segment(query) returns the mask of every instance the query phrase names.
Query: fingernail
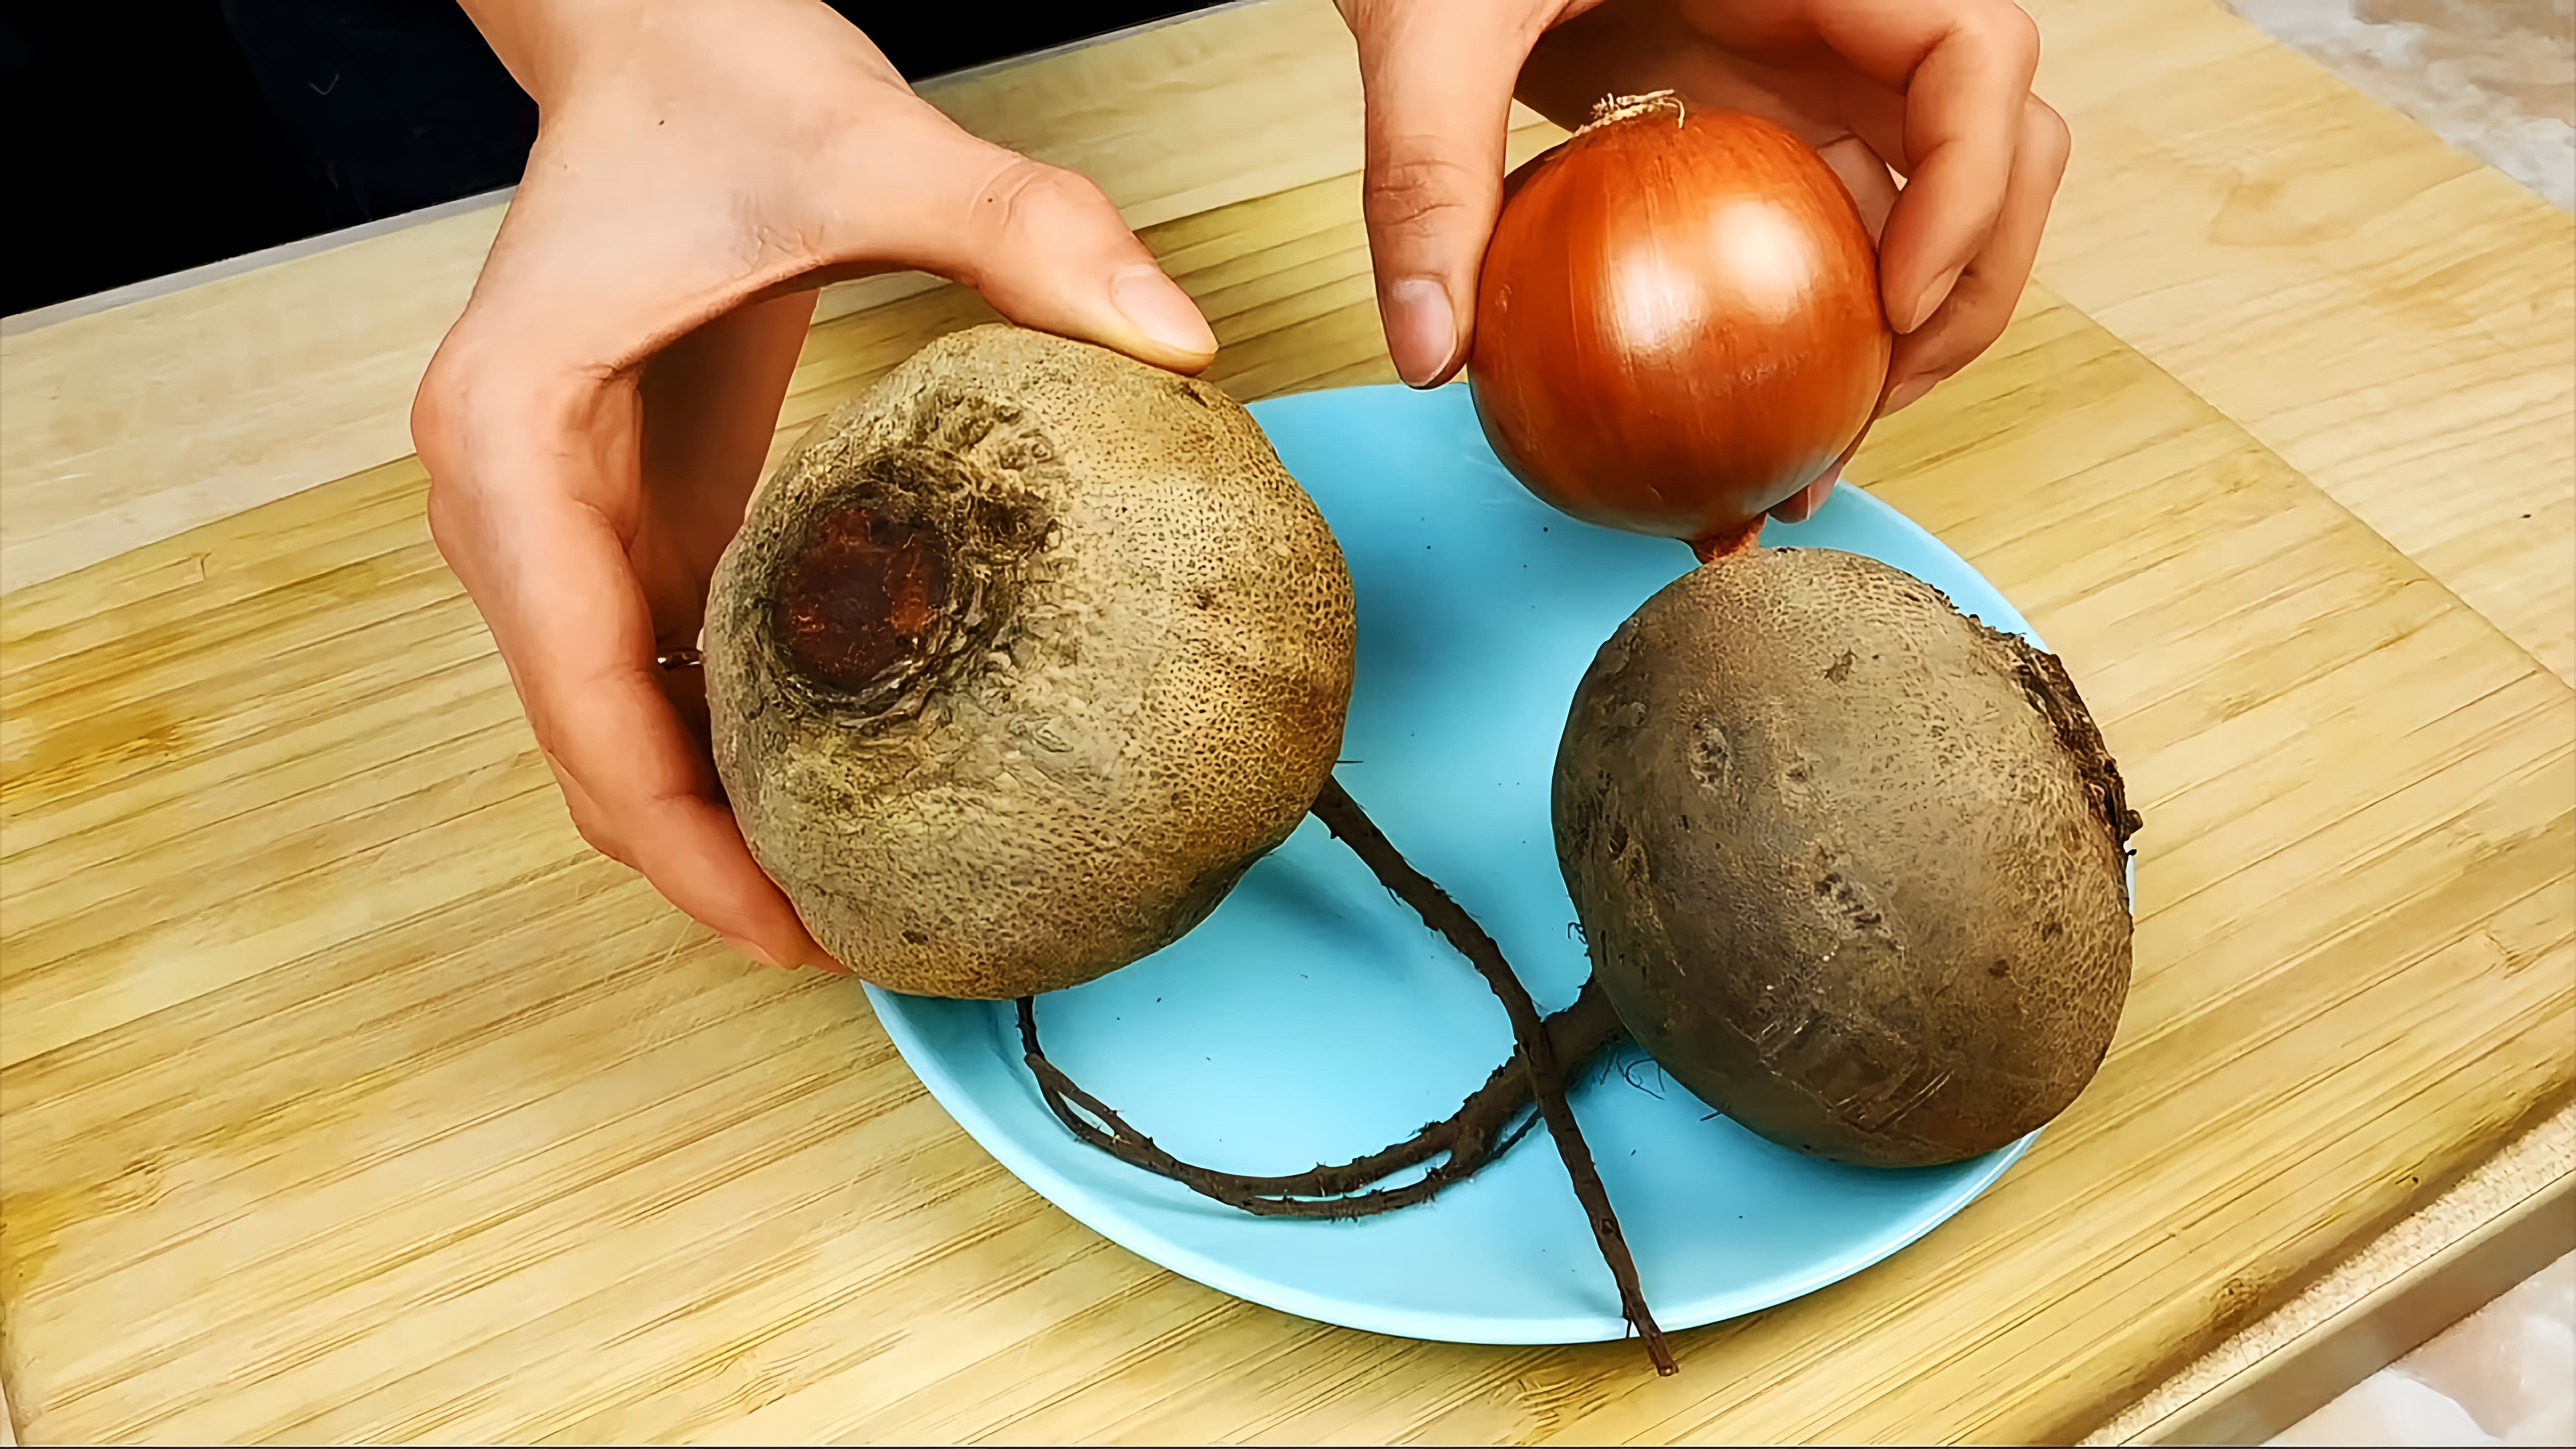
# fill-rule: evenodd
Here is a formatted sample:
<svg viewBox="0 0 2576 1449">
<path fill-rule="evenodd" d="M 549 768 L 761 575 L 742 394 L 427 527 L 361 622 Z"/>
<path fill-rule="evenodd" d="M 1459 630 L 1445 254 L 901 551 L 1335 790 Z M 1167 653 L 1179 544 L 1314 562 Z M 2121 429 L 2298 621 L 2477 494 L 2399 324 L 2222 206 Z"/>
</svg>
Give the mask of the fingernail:
<svg viewBox="0 0 2576 1449">
<path fill-rule="evenodd" d="M 728 936 L 723 939 L 738 952 L 766 966 L 775 967 L 780 966 L 778 960 L 769 953 L 747 940 Z"/>
<path fill-rule="evenodd" d="M 1936 278 L 1921 294 L 1909 320 L 1896 329 L 1904 334 L 1913 332 L 1932 316 L 1952 291 L 1966 264 L 1962 262 Z"/>
<path fill-rule="evenodd" d="M 1187 294 L 1155 265 L 1138 263 L 1113 275 L 1110 290 L 1114 305 L 1149 340 L 1172 351 L 1199 356 L 1213 356 L 1218 344 L 1210 326 Z"/>
<path fill-rule="evenodd" d="M 1419 388 L 1433 384 L 1448 367 L 1457 346 L 1456 319 L 1446 289 L 1436 279 L 1408 278 L 1396 281 L 1387 289 L 1386 324 L 1391 353 L 1400 377 L 1407 385 Z"/>
<path fill-rule="evenodd" d="M 1880 410 L 1881 416 L 1897 412 L 1919 400 L 1934 386 L 1936 380 L 1928 377 L 1915 377 L 1900 383 L 1890 390 Z"/>
</svg>

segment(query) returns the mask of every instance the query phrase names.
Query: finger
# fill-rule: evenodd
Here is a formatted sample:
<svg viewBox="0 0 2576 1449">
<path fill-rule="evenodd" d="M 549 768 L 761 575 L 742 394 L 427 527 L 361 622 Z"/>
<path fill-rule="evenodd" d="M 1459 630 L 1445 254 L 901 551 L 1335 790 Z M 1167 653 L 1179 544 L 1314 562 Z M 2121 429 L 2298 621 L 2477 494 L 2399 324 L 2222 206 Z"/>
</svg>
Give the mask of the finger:
<svg viewBox="0 0 2576 1449">
<path fill-rule="evenodd" d="M 641 671 L 590 680 L 577 700 L 567 700 L 542 687 L 523 696 L 578 826 L 591 844 L 641 873 L 674 906 L 728 938 L 739 950 L 770 965 L 812 965 L 834 973 L 847 971 L 812 939 L 792 906 L 751 856 L 730 811 L 715 799 L 713 782 L 692 779 L 687 768 L 703 758 L 705 745 L 688 731 L 653 677 Z"/>
<path fill-rule="evenodd" d="M 1812 516 L 1831 493 L 1835 480 L 1828 478 L 1811 484 L 1770 510 L 1768 516 L 1777 521 L 1788 524 L 1802 523 Z"/>
<path fill-rule="evenodd" d="M 960 279 L 975 287 L 1000 314 L 1022 325 L 1095 342 L 1160 366 L 1188 373 L 1203 370 L 1213 359 L 1219 342 L 1194 300 L 1167 276 L 1097 185 L 1075 173 L 1014 156 L 973 201 L 976 218 L 968 259 L 956 269 Z"/>
<path fill-rule="evenodd" d="M 1442 3 L 1408 5 L 1355 3 L 1345 8 L 1359 49 L 1364 99 L 1364 211 L 1382 319 L 1398 376 L 1416 388 L 1436 385 L 1454 374 L 1464 358 L 1472 323 L 1477 271 L 1499 207 L 1513 84 L 1537 32 L 1534 24 L 1497 24 L 1489 9 Z"/>
<path fill-rule="evenodd" d="M 792 906 L 751 856 L 733 816 L 717 799 L 719 792 L 702 747 L 664 691 L 647 641 L 640 658 L 629 652 L 640 630 L 649 627 L 640 590 L 627 580 L 619 619 L 607 629 L 531 627 L 524 616 L 514 630 L 523 703 L 588 840 L 643 874 L 673 905 L 772 964 L 836 966 L 807 933 Z M 543 566 L 549 582 L 518 593 L 540 618 L 566 612 L 565 605 L 617 595 L 623 555 L 603 521 L 572 514 L 547 526 L 526 518 L 518 525 L 532 535 L 554 534 Z"/>
<path fill-rule="evenodd" d="M 1781 522 L 1794 524 L 1804 522 L 1820 508 L 1838 484 L 1844 471 L 1863 445 L 1882 410 L 1864 423 L 1858 433 L 1835 460 L 1822 471 L 1816 480 L 1769 511 L 1769 516 Z"/>
<path fill-rule="evenodd" d="M 683 147 L 666 154 L 635 146 L 609 119 L 589 124 L 610 134 L 539 143 L 587 159 L 575 140 L 586 140 L 601 158 L 590 171 L 550 163 L 544 188 L 522 188 L 484 266 L 470 311 L 511 319 L 550 356 L 603 374 L 630 371 L 721 318 L 848 278 L 917 268 L 974 288 L 1011 321 L 1116 348 L 1153 364 L 1194 372 L 1212 360 L 1217 342 L 1193 301 L 1167 277 L 1106 196 L 1087 179 L 979 140 L 905 90 L 858 97 L 849 115 L 812 149 L 765 169 L 719 147 Z"/>
<path fill-rule="evenodd" d="M 562 488 L 540 474 L 634 466 L 634 389 L 595 383 L 585 391 L 520 386 L 501 368 L 470 372 L 484 398 L 456 396 L 465 385 L 434 365 L 415 416 L 416 435 L 433 480 L 429 511 L 433 534 L 485 617 L 579 830 L 595 847 L 641 871 L 673 905 L 769 961 L 835 966 L 805 930 L 792 907 L 753 860 L 729 811 L 719 804 L 712 770 L 654 675 L 654 630 L 649 608 L 611 518 L 576 495 L 604 491 L 600 480 L 575 478 Z"/>
<path fill-rule="evenodd" d="M 626 843 L 607 808 L 603 807 L 559 756 L 541 745 L 541 753 L 583 841 L 601 854 L 654 880 L 643 860 Z M 681 909 L 704 924 L 714 925 L 734 949 L 766 965 L 777 966 L 802 962 L 838 974 L 848 974 L 846 968 L 815 947 L 800 953 L 796 947 L 779 950 L 774 933 L 768 946 L 749 937 L 725 933 L 722 924 L 708 921 L 700 911 L 684 904 Z"/>
<path fill-rule="evenodd" d="M 723 549 L 737 530 L 776 433 L 781 405 L 808 331 L 817 293 L 806 291 L 742 306 L 678 339 L 648 361 L 641 372 L 641 483 L 650 505 L 641 510 L 627 551 L 652 608 L 658 639 L 666 648 L 694 645 L 708 580 Z"/>
<path fill-rule="evenodd" d="M 2007 0 L 1955 0 L 1933 5 L 1914 0 L 1850 0 L 1820 9 L 1815 21 L 1819 38 L 1878 85 L 1903 96 L 1900 150 L 1881 150 L 1892 161 L 1900 161 L 1908 183 L 1893 206 L 1882 239 L 1881 287 L 1891 322 L 1900 333 L 1911 333 L 1935 312 L 1999 220 L 2023 126 L 2021 113 L 2039 58 L 2039 32 L 2027 14 Z"/>
<path fill-rule="evenodd" d="M 1846 136 L 1822 146 L 1819 153 L 1850 193 L 1873 241 L 1880 238 L 1899 193 L 1888 167 L 1875 150 L 1857 136 Z"/>
<path fill-rule="evenodd" d="M 703 668 L 679 666 L 657 669 L 657 683 L 696 743 L 696 754 L 711 754 L 712 746 L 711 713 L 705 689 Z"/>
<path fill-rule="evenodd" d="M 1085 177 L 979 141 L 924 105 L 896 136 L 876 136 L 843 173 L 842 185 L 870 200 L 864 222 L 833 242 L 842 256 L 919 268 L 975 288 L 1001 315 L 1017 324 L 1105 345 L 1156 365 L 1187 372 L 1202 370 L 1214 358 L 1218 340 L 1194 302 L 1161 268 L 1103 192 Z"/>
<path fill-rule="evenodd" d="M 1935 383 L 1952 375 L 1995 343 L 2009 323 L 2032 270 L 2052 201 L 2067 164 L 2071 139 L 2063 119 L 2034 97 L 2027 101 L 2023 126 L 2004 205 L 1982 251 L 1971 261 L 1939 310 L 1923 326 L 1898 339 L 1891 365 L 1887 413 L 1919 400 Z"/>
</svg>

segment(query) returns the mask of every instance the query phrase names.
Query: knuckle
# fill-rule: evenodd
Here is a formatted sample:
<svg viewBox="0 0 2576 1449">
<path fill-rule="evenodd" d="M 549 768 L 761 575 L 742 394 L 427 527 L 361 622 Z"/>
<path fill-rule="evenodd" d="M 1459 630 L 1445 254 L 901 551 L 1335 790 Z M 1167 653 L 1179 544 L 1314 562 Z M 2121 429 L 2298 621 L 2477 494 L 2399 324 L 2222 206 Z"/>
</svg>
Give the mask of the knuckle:
<svg viewBox="0 0 2576 1449">
<path fill-rule="evenodd" d="M 729 936 L 756 939 L 776 934 L 777 925 L 763 908 L 769 903 L 748 887 L 736 882 L 701 882 L 688 907 L 690 914 L 703 923 Z"/>
<path fill-rule="evenodd" d="M 2042 48 L 2042 37 L 2037 23 L 2025 9 L 2010 0 L 2001 0 L 1980 10 L 1977 26 L 1983 40 L 2006 59 L 2026 87 L 2036 71 Z"/>
<path fill-rule="evenodd" d="M 2062 176 L 2071 157 L 2072 139 L 2071 128 L 2059 112 L 2033 96 L 2026 105 L 2024 122 L 2025 142 L 2040 170 L 2053 182 Z"/>
<path fill-rule="evenodd" d="M 1926 388 L 1960 372 L 2001 338 L 2013 313 L 2012 297 L 1982 284 L 1972 272 L 1926 326 L 1908 338 L 1891 366 L 1891 374 L 1920 380 Z"/>
<path fill-rule="evenodd" d="M 1478 194 L 1480 179 L 1455 160 L 1435 153 L 1418 152 L 1393 156 L 1372 169 L 1365 196 L 1364 213 L 1372 234 L 1414 236 L 1433 234 L 1460 221 L 1471 211 L 1470 198 Z"/>
<path fill-rule="evenodd" d="M 408 420 L 415 451 L 435 478 L 447 456 L 449 441 L 456 430 L 465 405 L 466 382 L 456 352 L 454 335 L 439 348 L 425 371 L 413 399 Z"/>
<path fill-rule="evenodd" d="M 1952 340 L 1948 355 L 1934 372 L 1938 379 L 1945 380 L 1957 374 L 1995 345 L 2007 330 L 2012 314 L 2009 306 L 1990 306 L 1978 309 L 1976 314 L 1963 320 L 1959 335 Z"/>
<path fill-rule="evenodd" d="M 425 507 L 426 521 L 433 545 L 452 568 L 457 564 L 469 530 L 464 514 L 466 505 L 459 497 L 458 486 L 434 471 L 430 477 Z"/>
<path fill-rule="evenodd" d="M 474 529 L 470 521 L 472 503 L 455 473 L 439 464 L 430 445 L 415 444 L 429 476 L 424 509 L 427 528 L 433 545 L 452 569 L 458 566 Z"/>
<path fill-rule="evenodd" d="M 1014 155 L 976 195 L 976 228 L 997 239 L 1046 239 L 1083 219 L 1086 212 L 1095 218 L 1104 211 L 1114 218 L 1116 210 L 1103 191 L 1089 179 L 1073 171 Z"/>
<path fill-rule="evenodd" d="M 576 830 L 585 843 L 598 854 L 632 870 L 637 868 L 634 860 L 622 850 L 612 834 L 578 811 L 573 817 Z"/>
<path fill-rule="evenodd" d="M 438 347 L 416 388 L 408 419 L 415 452 L 435 484 L 466 471 L 466 454 L 480 413 L 487 412 L 493 392 L 485 349 L 461 322 Z"/>
<path fill-rule="evenodd" d="M 434 362 L 415 397 L 412 412 L 414 450 L 428 476 L 425 505 L 426 521 L 432 542 L 451 567 L 456 567 L 476 536 L 480 499 L 471 470 L 464 462 L 461 436 L 467 425 L 463 418 L 469 406 L 463 382 L 451 367 Z"/>
<path fill-rule="evenodd" d="M 619 833 L 612 828 L 599 809 L 568 775 L 549 749 L 546 756 L 555 767 L 559 791 L 577 835 L 595 852 L 631 870 L 641 871 L 633 852 L 627 849 Z"/>
<path fill-rule="evenodd" d="M 1926 360 L 1928 374 L 1944 380 L 1960 371 L 1999 340 L 2009 325 L 2013 309 L 2007 296 L 1980 288 L 1976 295 L 1962 299 L 1963 305 Z"/>
</svg>

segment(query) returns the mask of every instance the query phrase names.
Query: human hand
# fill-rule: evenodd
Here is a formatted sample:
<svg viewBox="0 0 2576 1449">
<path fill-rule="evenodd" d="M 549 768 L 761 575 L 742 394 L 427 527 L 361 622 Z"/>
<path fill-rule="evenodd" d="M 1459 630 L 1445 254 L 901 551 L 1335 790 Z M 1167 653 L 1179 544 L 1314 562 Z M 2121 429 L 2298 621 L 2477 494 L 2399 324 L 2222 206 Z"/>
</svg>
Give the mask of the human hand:
<svg viewBox="0 0 2576 1449">
<path fill-rule="evenodd" d="M 1515 97 L 1563 127 L 1579 128 L 1602 97 L 1674 90 L 1688 103 L 1750 111 L 1785 126 L 1817 149 L 1849 188 L 1879 246 L 1882 300 L 1897 337 L 1879 415 L 1908 406 L 1999 338 L 2026 283 L 2069 147 L 2065 122 L 2029 91 L 2040 45 L 2034 24 L 2011 0 L 1336 0 L 1358 43 L 1366 106 L 1366 213 L 1383 321 L 1399 374 L 1418 387 L 1446 381 L 1467 357 L 1477 272 L 1499 205 L 1509 107 Z M 1842 463 L 1772 512 L 1787 522 L 1807 518 L 1829 492 Z"/>
<path fill-rule="evenodd" d="M 596 0 L 466 0 L 479 26 L 541 108 L 539 139 L 466 309 L 430 364 L 412 411 L 415 445 L 429 472 L 432 536 L 484 616 L 579 831 L 596 849 L 642 872 L 667 899 L 759 960 L 836 968 L 746 849 L 711 767 L 695 671 L 665 673 L 656 655 L 695 645 L 711 569 L 742 520 L 812 313 L 812 288 L 835 278 L 918 268 L 973 286 L 1004 317 L 1193 373 L 1212 360 L 1216 341 L 1203 318 L 1088 180 L 972 138 L 916 96 L 864 36 L 814 0 L 672 0 L 641 7 Z"/>
</svg>

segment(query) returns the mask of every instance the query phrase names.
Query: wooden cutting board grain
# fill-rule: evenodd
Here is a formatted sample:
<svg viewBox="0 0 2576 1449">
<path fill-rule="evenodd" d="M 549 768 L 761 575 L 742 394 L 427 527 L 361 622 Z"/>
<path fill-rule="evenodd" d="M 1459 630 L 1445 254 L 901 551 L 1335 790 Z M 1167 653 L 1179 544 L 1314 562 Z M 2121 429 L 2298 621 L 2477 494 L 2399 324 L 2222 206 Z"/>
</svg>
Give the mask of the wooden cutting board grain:
<svg viewBox="0 0 2576 1449">
<path fill-rule="evenodd" d="M 1411 1343 L 1322 1326 L 1225 1298 L 1107 1245 L 1001 1172 L 920 1090 L 849 983 L 749 967 L 573 835 L 477 618 L 425 538 L 419 469 L 407 460 L 338 480 L 8 595 L 0 612 L 0 1164 L 0 1373 L 27 1441 L 1256 1439 L 2062 1439 L 2081 1433 L 2459 1173 L 2576 1084 L 2576 697 L 2562 681 L 2221 413 L 2057 297 L 2036 289 L 1989 358 L 1875 434 L 1854 475 L 1985 570 L 2062 652 L 2105 727 L 2142 811 L 2137 986 L 2097 1084 L 1992 1191 L 1916 1247 L 1859 1277 L 1753 1318 L 1678 1336 L 1684 1373 L 1658 1381 L 1632 1344 L 1515 1350 Z M 1147 237 L 1210 311 L 1226 348 L 1218 377 L 1242 396 L 1385 378 L 1348 177 L 1170 221 Z M 800 365 L 782 437 L 934 335 L 985 315 L 973 298 L 941 288 L 819 326 Z"/>
</svg>

